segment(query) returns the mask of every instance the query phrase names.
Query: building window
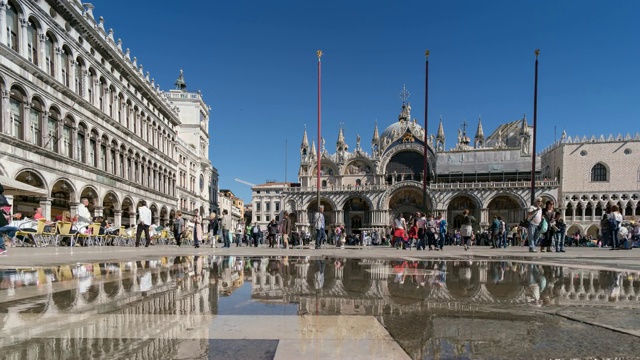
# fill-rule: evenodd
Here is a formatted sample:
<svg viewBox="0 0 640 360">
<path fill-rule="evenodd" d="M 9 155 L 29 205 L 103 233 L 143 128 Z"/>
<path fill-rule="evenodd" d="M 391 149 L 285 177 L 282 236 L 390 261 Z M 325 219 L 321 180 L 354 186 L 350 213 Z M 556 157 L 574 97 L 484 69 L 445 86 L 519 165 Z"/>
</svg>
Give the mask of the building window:
<svg viewBox="0 0 640 360">
<path fill-rule="evenodd" d="M 606 168 L 603 164 L 599 163 L 595 165 L 594 165 L 592 169 L 591 170 L 591 181 L 594 182 L 602 182 L 607 181 L 607 170 Z"/>
<path fill-rule="evenodd" d="M 256 202 L 255 205 L 256 212 L 260 212 L 261 210 L 261 204 L 260 202 Z"/>
<path fill-rule="evenodd" d="M 12 135 L 16 138 L 23 139 L 23 130 L 22 132 L 23 125 L 23 121 L 21 109 L 23 104 L 17 99 L 12 97 L 10 100 L 10 112 L 12 120 Z"/>
<path fill-rule="evenodd" d="M 269 222 L 270 220 L 270 215 L 266 215 L 265 217 L 265 221 Z"/>
<path fill-rule="evenodd" d="M 57 131 L 57 113 L 52 111 L 51 110 L 47 122 L 47 132 L 46 137 L 45 148 L 54 151 L 54 143 L 56 143 Z"/>
<path fill-rule="evenodd" d="M 31 107 L 30 112 L 31 139 L 32 144 L 38 146 L 42 146 L 41 129 L 41 117 L 40 115 L 42 111 L 41 106 L 37 100 L 34 100 Z"/>
<path fill-rule="evenodd" d="M 261 221 L 261 216 L 259 215 L 256 216 L 256 221 L 259 222 Z"/>
<path fill-rule="evenodd" d="M 86 164 L 87 159 L 86 158 L 86 128 L 82 125 L 81 124 L 78 128 L 77 139 L 77 160 L 81 162 L 82 163 Z"/>
<path fill-rule="evenodd" d="M 61 66 L 62 78 L 62 82 L 66 87 L 70 87 L 70 66 L 69 55 L 65 49 L 62 49 L 61 54 Z"/>
<path fill-rule="evenodd" d="M 280 212 L 280 202 L 275 202 L 275 210 L 276 212 Z"/>
<path fill-rule="evenodd" d="M 72 152 L 73 148 L 72 140 L 71 136 L 72 130 L 72 124 L 70 119 L 67 119 L 64 124 L 63 129 L 63 152 L 61 152 L 69 158 L 72 158 L 73 154 Z"/>
<path fill-rule="evenodd" d="M 47 35 L 45 45 L 45 59 L 46 71 L 50 76 L 55 77 L 55 61 L 54 63 L 55 55 L 55 49 L 53 40 L 50 35 Z"/>
<path fill-rule="evenodd" d="M 14 51 L 18 51 L 18 15 L 16 9 L 16 7 L 11 4 L 8 5 L 6 16 L 7 38 L 6 45 Z"/>
<path fill-rule="evenodd" d="M 95 163 L 96 155 L 96 149 L 97 143 L 95 139 L 91 138 L 89 142 L 90 148 L 89 146 L 89 150 L 88 161 L 89 159 L 88 165 L 93 166 L 95 166 L 96 162 Z"/>
<path fill-rule="evenodd" d="M 266 204 L 265 202 L 265 211 L 267 212 L 271 211 L 270 204 L 268 201 Z"/>
<path fill-rule="evenodd" d="M 28 57 L 29 61 L 30 61 L 36 65 L 38 65 L 38 44 L 37 29 L 33 21 L 29 20 L 28 24 L 27 33 L 27 37 Z"/>
</svg>

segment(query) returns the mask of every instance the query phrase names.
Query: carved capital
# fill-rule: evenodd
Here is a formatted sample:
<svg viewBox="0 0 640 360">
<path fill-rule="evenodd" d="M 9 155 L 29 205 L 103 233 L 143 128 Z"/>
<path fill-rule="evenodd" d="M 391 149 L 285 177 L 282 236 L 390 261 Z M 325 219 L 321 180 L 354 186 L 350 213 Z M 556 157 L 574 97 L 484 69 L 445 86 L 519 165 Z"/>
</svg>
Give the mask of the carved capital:
<svg viewBox="0 0 640 360">
<path fill-rule="evenodd" d="M 10 95 L 10 92 L 7 90 L 3 90 L 2 93 L 2 98 L 4 99 L 8 99 Z"/>
<path fill-rule="evenodd" d="M 55 49 L 55 53 L 58 55 L 61 55 L 63 51 L 64 50 L 60 47 L 56 47 Z"/>
<path fill-rule="evenodd" d="M 39 41 L 41 42 L 45 42 L 47 38 L 46 34 L 42 33 L 39 33 L 38 36 Z"/>
<path fill-rule="evenodd" d="M 6 10 L 8 4 L 7 1 L 0 1 L 0 10 Z"/>
<path fill-rule="evenodd" d="M 88 70 L 82 70 L 81 74 L 83 78 L 87 76 L 88 76 L 89 73 Z"/>
<path fill-rule="evenodd" d="M 28 20 L 26 18 L 22 17 L 19 20 L 21 26 L 23 27 L 27 27 L 28 25 Z"/>
</svg>

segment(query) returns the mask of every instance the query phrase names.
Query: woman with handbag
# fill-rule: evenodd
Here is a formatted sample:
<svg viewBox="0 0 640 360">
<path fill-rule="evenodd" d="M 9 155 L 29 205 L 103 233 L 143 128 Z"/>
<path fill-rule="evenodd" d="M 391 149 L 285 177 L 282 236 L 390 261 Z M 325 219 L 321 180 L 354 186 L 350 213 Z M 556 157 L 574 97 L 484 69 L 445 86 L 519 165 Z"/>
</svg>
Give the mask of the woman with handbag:
<svg viewBox="0 0 640 360">
<path fill-rule="evenodd" d="M 461 226 L 460 231 L 465 251 L 467 251 L 470 244 L 471 239 L 473 235 L 473 223 L 478 221 L 471 215 L 469 215 L 469 210 L 464 208 L 463 213 L 463 217 L 461 221 Z"/>
</svg>

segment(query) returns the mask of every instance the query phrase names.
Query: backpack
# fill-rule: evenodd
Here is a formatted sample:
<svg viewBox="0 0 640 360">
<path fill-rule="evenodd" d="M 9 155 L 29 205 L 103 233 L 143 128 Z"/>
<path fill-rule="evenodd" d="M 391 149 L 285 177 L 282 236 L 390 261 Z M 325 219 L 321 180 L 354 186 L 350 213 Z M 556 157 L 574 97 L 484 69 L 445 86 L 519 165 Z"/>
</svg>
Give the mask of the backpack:
<svg viewBox="0 0 640 360">
<path fill-rule="evenodd" d="M 446 220 L 444 219 L 443 218 L 440 222 L 440 232 L 446 232 L 447 224 Z"/>
<path fill-rule="evenodd" d="M 541 222 L 539 226 L 540 231 L 539 229 L 540 234 L 544 234 L 547 232 L 548 228 L 548 223 L 546 219 L 546 218 L 543 217 Z"/>
<path fill-rule="evenodd" d="M 608 218 L 609 226 L 611 231 L 616 231 L 618 230 L 620 226 L 620 222 L 617 220 L 615 215 L 614 214 L 610 214 Z"/>
</svg>

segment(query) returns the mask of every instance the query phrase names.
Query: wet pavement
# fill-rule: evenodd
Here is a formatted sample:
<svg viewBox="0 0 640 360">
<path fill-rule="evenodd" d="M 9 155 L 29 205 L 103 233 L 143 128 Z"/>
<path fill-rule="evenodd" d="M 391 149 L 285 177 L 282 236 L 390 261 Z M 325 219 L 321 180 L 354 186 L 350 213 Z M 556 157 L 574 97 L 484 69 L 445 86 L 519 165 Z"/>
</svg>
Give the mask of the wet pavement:
<svg viewBox="0 0 640 360">
<path fill-rule="evenodd" d="M 135 261 L 90 261 L 34 267 L 0 266 L 0 359 L 291 359 L 295 358 L 410 359 L 553 359 L 637 358 L 640 354 L 640 272 L 591 266 L 564 266 L 536 259 L 447 258 L 413 259 L 405 252 L 391 252 L 383 258 L 320 256 L 237 256 L 228 255 L 162 256 Z M 407 255 L 404 259 L 392 255 Z"/>
</svg>

